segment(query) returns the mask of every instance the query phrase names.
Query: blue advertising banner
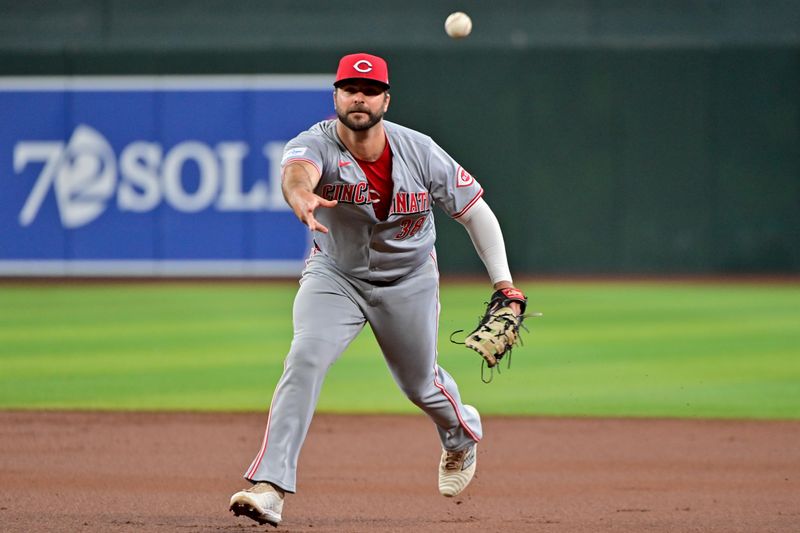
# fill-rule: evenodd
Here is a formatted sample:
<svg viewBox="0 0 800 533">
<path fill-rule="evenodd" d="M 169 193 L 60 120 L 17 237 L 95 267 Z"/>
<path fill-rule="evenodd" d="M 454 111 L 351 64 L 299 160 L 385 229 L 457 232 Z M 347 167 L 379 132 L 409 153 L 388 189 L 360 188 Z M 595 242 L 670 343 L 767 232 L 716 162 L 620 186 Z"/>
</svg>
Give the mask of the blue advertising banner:
<svg viewBox="0 0 800 533">
<path fill-rule="evenodd" d="M 314 123 L 332 116 L 331 76 L 205 76 L 0 78 L 0 276 L 117 275 L 294 275 L 300 272 L 310 247 L 309 231 L 293 216 L 280 191 L 280 160 L 285 143 Z"/>
</svg>

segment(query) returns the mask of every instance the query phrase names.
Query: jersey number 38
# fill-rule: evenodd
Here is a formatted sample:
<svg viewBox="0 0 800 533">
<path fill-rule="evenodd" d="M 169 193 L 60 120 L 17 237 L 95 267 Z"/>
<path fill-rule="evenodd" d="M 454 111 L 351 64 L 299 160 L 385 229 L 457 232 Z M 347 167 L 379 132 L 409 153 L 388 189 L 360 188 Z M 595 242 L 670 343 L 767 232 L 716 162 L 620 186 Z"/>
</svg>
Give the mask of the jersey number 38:
<svg viewBox="0 0 800 533">
<path fill-rule="evenodd" d="M 395 239 L 402 240 L 410 237 L 416 234 L 421 229 L 425 222 L 427 215 L 415 218 L 407 218 L 401 221 L 401 231 L 394 236 Z"/>
</svg>

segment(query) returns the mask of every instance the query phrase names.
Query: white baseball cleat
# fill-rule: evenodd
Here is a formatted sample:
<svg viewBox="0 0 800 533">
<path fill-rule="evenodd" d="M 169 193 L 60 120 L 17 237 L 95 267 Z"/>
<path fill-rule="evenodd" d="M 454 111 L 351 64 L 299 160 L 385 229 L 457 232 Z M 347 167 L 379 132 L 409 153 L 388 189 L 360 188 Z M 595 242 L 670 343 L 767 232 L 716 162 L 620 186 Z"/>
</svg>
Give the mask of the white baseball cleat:
<svg viewBox="0 0 800 533">
<path fill-rule="evenodd" d="M 457 495 L 464 490 L 473 478 L 476 468 L 476 456 L 477 444 L 474 444 L 460 451 L 453 451 L 443 450 L 439 468 L 439 490 L 442 495 L 448 497 L 452 497 Z"/>
<path fill-rule="evenodd" d="M 477 442 L 461 450 L 455 451 L 443 450 L 439 467 L 439 490 L 442 495 L 446 497 L 452 497 L 457 495 L 463 491 L 471 481 L 476 471 L 477 459 Z M 477 416 L 477 411 L 473 406 L 465 405 L 464 407 L 472 412 Z"/>
<path fill-rule="evenodd" d="M 247 489 L 235 493 L 230 500 L 230 510 L 236 516 L 245 516 L 261 524 L 267 524 L 277 527 L 281 520 L 281 514 L 284 500 L 284 496 L 270 484 L 265 482 L 260 482 Z"/>
</svg>

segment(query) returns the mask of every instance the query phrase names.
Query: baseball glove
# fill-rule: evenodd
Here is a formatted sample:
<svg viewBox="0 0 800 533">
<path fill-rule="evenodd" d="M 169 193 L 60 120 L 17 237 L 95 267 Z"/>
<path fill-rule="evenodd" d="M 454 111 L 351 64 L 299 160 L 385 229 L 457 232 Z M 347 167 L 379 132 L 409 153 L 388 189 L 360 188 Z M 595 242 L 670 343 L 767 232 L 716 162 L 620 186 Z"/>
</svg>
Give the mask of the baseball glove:
<svg viewBox="0 0 800 533">
<path fill-rule="evenodd" d="M 468 334 L 463 344 L 475 351 L 483 358 L 485 365 L 492 369 L 508 354 L 509 367 L 511 350 L 521 340 L 519 331 L 524 319 L 530 316 L 541 316 L 541 312 L 525 315 L 527 299 L 521 291 L 512 287 L 497 290 L 492 295 L 484 314 L 476 328 Z M 520 305 L 520 315 L 516 314 L 510 306 L 514 301 Z M 493 377 L 491 373 L 489 379 L 485 379 L 482 366 L 482 381 L 489 383 Z"/>
</svg>

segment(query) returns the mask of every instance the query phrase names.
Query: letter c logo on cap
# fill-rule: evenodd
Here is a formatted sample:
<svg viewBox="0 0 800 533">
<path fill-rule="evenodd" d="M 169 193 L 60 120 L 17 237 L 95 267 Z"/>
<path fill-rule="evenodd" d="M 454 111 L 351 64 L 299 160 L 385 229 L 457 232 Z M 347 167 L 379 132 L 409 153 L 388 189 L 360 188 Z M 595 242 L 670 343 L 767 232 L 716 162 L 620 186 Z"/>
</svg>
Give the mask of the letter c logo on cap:
<svg viewBox="0 0 800 533">
<path fill-rule="evenodd" d="M 356 62 L 352 67 L 359 72 L 364 73 L 370 72 L 373 68 L 372 63 L 367 60 L 363 59 Z"/>
</svg>

